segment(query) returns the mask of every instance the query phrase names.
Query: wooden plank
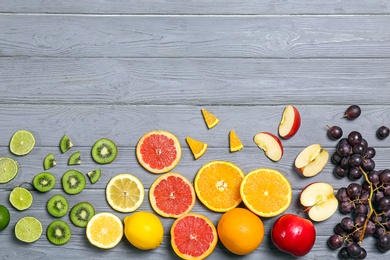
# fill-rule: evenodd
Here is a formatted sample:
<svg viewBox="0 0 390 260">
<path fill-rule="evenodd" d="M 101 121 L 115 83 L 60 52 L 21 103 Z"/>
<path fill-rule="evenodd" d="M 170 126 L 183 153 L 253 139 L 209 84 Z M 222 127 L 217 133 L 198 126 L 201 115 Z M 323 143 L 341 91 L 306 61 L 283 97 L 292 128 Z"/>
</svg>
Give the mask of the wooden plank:
<svg viewBox="0 0 390 260">
<path fill-rule="evenodd" d="M 304 105 L 311 104 L 366 104 L 387 105 L 390 98 L 390 59 L 341 59 L 336 61 L 332 59 L 258 59 L 192 58 L 188 59 L 174 58 L 149 59 L 137 58 L 124 59 L 120 58 L 39 58 L 9 57 L 0 59 L 0 103 L 13 104 L 73 104 L 97 104 L 162 105 L 275 105 L 288 103 Z M 15 89 L 23 90 L 23 96 Z"/>
<path fill-rule="evenodd" d="M 160 14 L 164 15 L 175 14 L 248 14 L 260 14 L 264 15 L 273 14 L 357 14 L 378 14 L 389 13 L 390 9 L 389 1 L 383 0 L 359 1 L 348 0 L 344 1 L 340 0 L 325 1 L 317 0 L 313 1 L 307 0 L 290 0 L 278 1 L 268 0 L 264 1 L 252 0 L 241 1 L 237 0 L 217 0 L 213 1 L 201 0 L 195 2 L 191 1 L 169 0 L 147 0 L 141 2 L 136 0 L 118 0 L 98 1 L 88 0 L 78 1 L 72 0 L 68 1 L 52 0 L 54 1 L 30 0 L 27 6 L 24 0 L 15 0 L 11 2 L 4 0 L 0 0 L 0 9 L 2 12 L 21 13 L 74 13 L 93 14 L 97 13 L 102 14 Z"/>
<path fill-rule="evenodd" d="M 232 16 L 219 15 L 213 16 L 151 16 L 51 15 L 2 15 L 0 17 L 0 56 L 33 56 L 56 57 L 209 57 L 284 58 L 349 58 L 390 58 L 390 32 L 388 28 L 390 19 L 388 15 L 372 16 L 361 15 L 351 16 Z"/>
</svg>

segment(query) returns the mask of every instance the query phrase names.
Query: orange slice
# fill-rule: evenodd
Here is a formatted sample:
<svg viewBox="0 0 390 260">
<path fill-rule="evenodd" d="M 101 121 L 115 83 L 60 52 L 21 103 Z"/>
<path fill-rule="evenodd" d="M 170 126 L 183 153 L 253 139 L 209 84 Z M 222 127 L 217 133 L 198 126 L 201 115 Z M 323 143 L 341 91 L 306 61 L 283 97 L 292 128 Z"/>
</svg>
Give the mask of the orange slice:
<svg viewBox="0 0 390 260">
<path fill-rule="evenodd" d="M 149 191 L 149 197 L 150 203 L 153 209 L 160 215 L 164 217 L 168 217 L 177 218 L 184 214 L 189 213 L 194 206 L 196 198 L 195 192 L 192 183 L 186 178 L 182 174 L 172 173 L 167 173 L 157 178 L 152 184 Z"/>
<path fill-rule="evenodd" d="M 240 150 L 244 147 L 241 141 L 238 137 L 235 131 L 233 130 L 231 130 L 229 134 L 229 140 L 230 152 L 235 152 Z"/>
<path fill-rule="evenodd" d="M 262 217 L 272 217 L 280 214 L 286 210 L 291 203 L 292 197 L 292 189 L 290 184 L 286 177 L 283 174 L 276 170 L 267 168 L 259 168 L 248 173 L 243 180 L 241 184 L 240 191 L 241 196 L 244 203 L 247 207 L 249 209 L 256 214 Z"/>
<path fill-rule="evenodd" d="M 109 182 L 106 187 L 106 198 L 109 205 L 115 210 L 121 212 L 132 212 L 139 208 L 143 202 L 144 198 L 144 187 L 141 181 L 136 177 L 130 174 L 118 174 L 112 178 Z"/>
<path fill-rule="evenodd" d="M 243 171 L 233 163 L 225 161 L 211 161 L 200 168 L 195 178 L 194 183 L 195 191 L 200 201 L 209 209 L 218 212 L 225 212 L 238 206 L 242 200 L 240 194 L 240 185 L 244 177 Z"/>
<path fill-rule="evenodd" d="M 210 129 L 214 127 L 218 124 L 220 120 L 211 113 L 205 109 L 201 109 L 202 114 L 206 124 L 209 130 Z"/>
<path fill-rule="evenodd" d="M 174 251 L 178 256 L 184 259 L 204 259 L 212 253 L 216 246 L 218 239 L 216 229 L 213 223 L 206 217 L 204 215 L 192 213 L 188 213 L 180 217 L 172 224 L 170 232 L 171 236 L 171 244 Z"/>
<path fill-rule="evenodd" d="M 175 135 L 169 132 L 162 130 L 155 130 L 145 134 L 138 142 L 136 149 L 136 155 L 139 162 L 145 169 L 153 173 L 164 173 L 169 171 L 173 169 L 178 163 L 181 157 L 181 147 L 179 142 Z"/>
<path fill-rule="evenodd" d="M 188 144 L 191 151 L 193 155 L 195 160 L 199 159 L 200 157 L 204 155 L 208 147 L 208 144 L 194 139 L 188 136 L 186 138 L 187 145 Z"/>
<path fill-rule="evenodd" d="M 107 212 L 103 212 L 95 215 L 90 219 L 86 227 L 86 235 L 90 243 L 95 246 L 100 248 L 107 249 L 115 247 L 121 240 L 123 236 L 124 230 L 122 222 L 119 217 L 111 213 Z"/>
</svg>

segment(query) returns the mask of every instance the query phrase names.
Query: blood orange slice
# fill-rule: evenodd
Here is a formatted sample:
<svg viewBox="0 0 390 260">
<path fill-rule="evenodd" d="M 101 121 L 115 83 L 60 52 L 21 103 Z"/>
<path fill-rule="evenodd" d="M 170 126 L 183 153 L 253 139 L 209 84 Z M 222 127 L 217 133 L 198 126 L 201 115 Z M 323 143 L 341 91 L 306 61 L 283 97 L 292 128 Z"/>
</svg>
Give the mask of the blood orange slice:
<svg viewBox="0 0 390 260">
<path fill-rule="evenodd" d="M 194 189 L 190 181 L 182 175 L 177 173 L 166 173 L 155 180 L 151 186 L 149 192 L 149 198 L 151 205 L 155 212 L 164 217 L 168 217 L 177 218 L 184 214 L 189 213 L 193 207 L 195 203 L 196 197 Z"/>
<path fill-rule="evenodd" d="M 163 173 L 167 172 L 171 170 L 176 166 L 179 161 L 181 157 L 181 148 L 180 143 L 176 137 L 172 133 L 162 130 L 155 130 L 145 134 L 138 142 L 136 149 L 136 155 L 139 162 L 145 169 L 153 173 Z"/>
<path fill-rule="evenodd" d="M 184 259 L 204 259 L 212 253 L 216 246 L 218 239 L 216 229 L 213 223 L 208 218 L 203 215 L 194 213 L 188 213 L 176 219 L 172 226 L 170 231 L 171 235 L 171 244 L 174 251 L 178 256 Z"/>
</svg>

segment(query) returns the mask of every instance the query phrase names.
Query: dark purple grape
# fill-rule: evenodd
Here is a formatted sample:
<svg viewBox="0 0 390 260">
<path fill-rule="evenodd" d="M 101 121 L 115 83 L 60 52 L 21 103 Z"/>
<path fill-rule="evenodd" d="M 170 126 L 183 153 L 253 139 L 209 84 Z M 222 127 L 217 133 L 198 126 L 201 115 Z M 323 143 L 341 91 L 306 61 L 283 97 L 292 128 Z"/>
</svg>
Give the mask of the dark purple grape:
<svg viewBox="0 0 390 260">
<path fill-rule="evenodd" d="M 360 184 L 356 183 L 350 183 L 347 187 L 347 193 L 349 196 L 349 197 L 353 199 L 359 197 L 361 195 L 362 187 Z"/>
<path fill-rule="evenodd" d="M 355 224 L 358 226 L 363 226 L 367 217 L 366 218 L 366 214 L 359 214 L 355 216 Z"/>
<path fill-rule="evenodd" d="M 343 214 L 351 213 L 354 209 L 354 204 L 352 202 L 344 201 L 339 204 L 339 208 L 340 212 L 345 213 Z"/>
<path fill-rule="evenodd" d="M 379 175 L 377 171 L 370 171 L 368 174 L 368 178 L 370 181 L 374 186 L 378 186 L 380 183 Z"/>
<path fill-rule="evenodd" d="M 378 138 L 380 139 L 384 139 L 388 137 L 390 133 L 390 129 L 389 128 L 385 126 L 382 126 L 378 128 L 376 133 Z"/>
<path fill-rule="evenodd" d="M 338 165 L 334 168 L 333 172 L 336 177 L 342 178 L 347 176 L 348 174 L 348 169 L 345 169 L 340 166 L 342 165 Z"/>
<path fill-rule="evenodd" d="M 354 223 L 355 224 L 352 218 L 350 217 L 345 217 L 341 220 L 340 224 L 343 230 L 347 231 L 351 231 L 354 227 Z"/>
<path fill-rule="evenodd" d="M 329 138 L 333 140 L 336 140 L 341 138 L 343 134 L 343 133 L 342 129 L 338 126 L 334 126 L 330 127 L 328 125 L 328 129 L 327 133 Z"/>
<path fill-rule="evenodd" d="M 340 164 L 341 161 L 343 157 L 342 157 L 336 152 L 334 152 L 331 157 L 331 159 L 332 163 L 336 165 Z"/>
<path fill-rule="evenodd" d="M 365 148 L 363 149 L 367 149 L 368 145 L 368 144 L 367 140 L 363 138 L 360 144 Z"/>
<path fill-rule="evenodd" d="M 348 155 L 347 157 L 343 157 L 340 163 L 340 166 L 345 169 L 349 169 L 350 167 L 349 158 L 350 158 Z"/>
<path fill-rule="evenodd" d="M 380 180 L 382 183 L 383 184 L 390 184 L 390 170 L 388 169 L 384 169 L 386 170 L 382 170 L 379 176 Z"/>
<path fill-rule="evenodd" d="M 361 253 L 361 248 L 359 244 L 355 242 L 352 242 L 348 244 L 347 247 L 346 246 L 349 255 L 354 258 L 358 257 Z"/>
<path fill-rule="evenodd" d="M 386 196 L 384 196 L 377 202 L 379 203 L 379 207 L 384 211 L 386 211 L 390 209 L 390 197 Z"/>
<path fill-rule="evenodd" d="M 349 158 L 348 163 L 349 161 L 350 166 L 354 167 L 358 167 L 362 165 L 363 161 L 363 159 L 362 155 L 358 154 L 352 154 Z"/>
<path fill-rule="evenodd" d="M 357 257 L 354 258 L 356 259 L 361 260 L 366 258 L 367 256 L 367 251 L 363 248 L 361 248 L 361 252 L 359 256 Z"/>
<path fill-rule="evenodd" d="M 355 231 L 352 233 L 352 237 L 353 241 L 358 242 L 360 242 L 360 240 L 362 233 L 362 228 L 359 228 L 361 229 Z"/>
<path fill-rule="evenodd" d="M 378 245 L 383 246 L 389 246 L 390 244 L 390 234 L 386 233 L 381 233 L 383 234 L 379 235 L 377 242 L 378 242 Z"/>
<path fill-rule="evenodd" d="M 367 214 L 368 212 L 368 208 L 367 206 L 363 204 L 360 204 L 356 206 L 355 211 L 356 214 Z"/>
<path fill-rule="evenodd" d="M 388 218 L 390 218 L 390 210 L 385 210 L 387 211 L 383 211 L 384 215 L 381 215 Z M 390 229 L 390 226 L 389 227 Z"/>
<path fill-rule="evenodd" d="M 379 202 L 384 196 L 384 192 L 379 190 L 377 190 L 374 195 L 374 200 L 379 203 Z"/>
<path fill-rule="evenodd" d="M 380 252 L 386 252 L 390 250 L 390 246 L 382 246 L 378 244 L 377 243 L 377 247 Z"/>
<path fill-rule="evenodd" d="M 348 140 L 348 144 L 350 144 L 350 146 L 353 146 L 359 143 L 361 143 L 362 139 L 362 135 L 357 131 L 353 131 L 351 132 L 350 132 L 347 138 Z"/>
<path fill-rule="evenodd" d="M 364 205 L 368 205 L 369 203 L 368 204 L 369 196 L 370 196 L 369 191 L 368 191 L 364 189 L 363 190 L 363 186 L 362 186 L 362 190 L 359 200 L 360 198 L 360 202 Z"/>
<path fill-rule="evenodd" d="M 373 160 L 369 158 L 364 158 L 366 159 L 363 159 L 362 165 L 361 165 L 364 171 L 367 172 L 371 171 L 375 169 L 375 164 L 374 160 Z"/>
<path fill-rule="evenodd" d="M 340 248 L 343 244 L 344 242 L 341 236 L 337 234 L 333 234 L 335 235 L 330 236 L 328 239 L 327 243 L 330 248 L 334 250 Z"/>
<path fill-rule="evenodd" d="M 334 228 L 334 233 L 341 236 L 346 236 L 347 234 L 347 232 L 342 228 L 340 223 L 338 223 Z"/>
<path fill-rule="evenodd" d="M 376 223 L 384 221 L 383 220 L 383 215 L 373 214 L 372 214 L 370 218 L 370 220 Z"/>
<path fill-rule="evenodd" d="M 360 143 L 358 144 L 357 144 L 352 147 L 352 151 L 354 154 L 358 154 L 363 155 L 365 154 L 365 150 L 366 150 L 364 146 Z"/>
<path fill-rule="evenodd" d="M 341 188 L 339 188 L 336 194 L 337 199 L 341 202 L 348 202 L 349 200 L 349 196 L 347 192 L 347 188 L 343 187 Z"/>
<path fill-rule="evenodd" d="M 341 248 L 338 254 L 338 258 L 341 259 L 350 259 L 350 255 L 348 254 L 347 249 L 348 248 L 345 247 Z"/>
<path fill-rule="evenodd" d="M 383 191 L 385 196 L 389 196 L 390 198 L 390 185 L 384 187 L 384 191 Z"/>
<path fill-rule="evenodd" d="M 363 188 L 362 194 L 364 190 L 365 191 L 367 191 L 369 193 L 371 190 L 371 186 L 368 182 L 364 182 L 362 185 L 362 190 Z M 360 195 L 362 196 L 364 194 Z"/>
<path fill-rule="evenodd" d="M 361 113 L 361 110 L 359 106 L 357 105 L 352 105 L 350 106 L 349 106 L 345 112 L 344 117 L 345 117 L 352 120 L 353 119 L 355 119 L 359 117 Z"/>
<path fill-rule="evenodd" d="M 374 234 L 376 229 L 376 228 L 375 224 L 371 221 L 368 221 L 366 226 L 365 235 L 366 236 L 370 236 Z"/>
<path fill-rule="evenodd" d="M 342 142 L 344 143 L 339 143 L 339 144 L 336 148 L 337 153 L 342 157 L 346 157 L 350 155 L 352 153 L 352 149 L 351 145 L 347 144 L 349 143 Z"/>
<path fill-rule="evenodd" d="M 373 235 L 373 236 L 377 238 L 382 234 L 386 232 L 386 230 L 384 228 L 380 226 L 376 226 L 376 229 Z"/>
<path fill-rule="evenodd" d="M 372 147 L 367 147 L 367 148 L 364 155 L 365 158 L 370 159 L 374 158 L 376 154 L 376 150 Z"/>
<path fill-rule="evenodd" d="M 353 167 L 349 169 L 348 173 L 348 177 L 352 180 L 357 180 L 361 178 L 362 177 L 362 173 L 359 167 Z"/>
</svg>

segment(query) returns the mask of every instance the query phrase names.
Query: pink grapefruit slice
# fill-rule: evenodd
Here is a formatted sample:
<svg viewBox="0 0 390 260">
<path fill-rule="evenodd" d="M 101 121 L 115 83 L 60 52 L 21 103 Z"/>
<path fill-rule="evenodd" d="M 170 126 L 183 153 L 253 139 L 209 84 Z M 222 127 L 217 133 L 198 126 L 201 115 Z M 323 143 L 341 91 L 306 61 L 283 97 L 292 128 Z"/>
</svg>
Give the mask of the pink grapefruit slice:
<svg viewBox="0 0 390 260">
<path fill-rule="evenodd" d="M 170 232 L 171 236 L 171 245 L 175 253 L 180 257 L 184 259 L 204 259 L 214 251 L 218 240 L 216 229 L 213 223 L 204 215 L 193 213 L 188 213 L 176 219 L 174 223 L 172 224 Z"/>
<path fill-rule="evenodd" d="M 147 133 L 139 139 L 136 149 L 136 155 L 139 162 L 145 169 L 151 172 L 156 174 L 163 173 L 167 172 L 173 169 L 178 163 L 182 155 L 180 143 L 176 137 L 176 136 L 171 133 L 164 130 L 155 130 Z"/>
<path fill-rule="evenodd" d="M 157 178 L 152 184 L 149 191 L 149 197 L 150 203 L 155 212 L 160 215 L 164 217 L 168 217 L 177 218 L 185 214 L 190 212 L 194 206 L 196 198 L 195 192 L 192 184 L 187 178 L 180 174 L 170 172 L 172 173 L 167 173 Z"/>
</svg>

